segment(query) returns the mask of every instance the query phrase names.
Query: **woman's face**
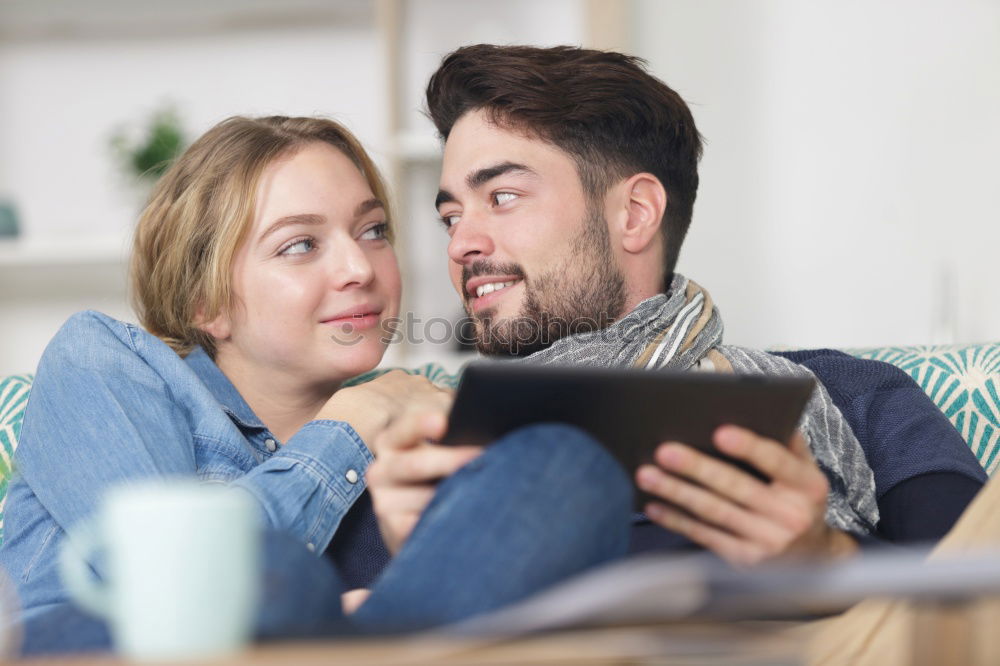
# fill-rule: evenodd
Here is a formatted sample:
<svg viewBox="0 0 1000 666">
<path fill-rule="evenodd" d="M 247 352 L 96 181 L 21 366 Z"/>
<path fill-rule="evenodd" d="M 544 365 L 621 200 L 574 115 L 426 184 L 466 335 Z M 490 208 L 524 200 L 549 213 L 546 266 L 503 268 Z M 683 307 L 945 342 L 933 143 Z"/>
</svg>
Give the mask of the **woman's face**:
<svg viewBox="0 0 1000 666">
<path fill-rule="evenodd" d="M 231 313 L 223 313 L 205 329 L 219 340 L 216 360 L 226 374 L 274 382 L 273 388 L 311 387 L 321 390 L 377 366 L 387 345 L 386 322 L 398 315 L 401 284 L 394 250 L 385 237 L 387 217 L 383 202 L 376 199 L 364 176 L 344 154 L 328 144 L 316 142 L 274 162 L 265 169 L 257 189 L 257 209 L 247 238 L 235 255 L 232 286 L 238 302 Z"/>
</svg>

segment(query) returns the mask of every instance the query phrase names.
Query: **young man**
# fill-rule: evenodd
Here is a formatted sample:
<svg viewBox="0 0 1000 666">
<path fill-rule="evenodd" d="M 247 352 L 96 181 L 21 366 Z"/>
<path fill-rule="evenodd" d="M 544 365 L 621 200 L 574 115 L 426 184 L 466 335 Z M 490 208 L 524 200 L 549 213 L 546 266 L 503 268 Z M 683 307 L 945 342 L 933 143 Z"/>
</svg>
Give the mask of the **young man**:
<svg viewBox="0 0 1000 666">
<path fill-rule="evenodd" d="M 447 55 L 427 87 L 428 109 L 446 144 L 437 207 L 450 236 L 449 265 L 454 285 L 475 323 L 479 347 L 484 353 L 526 356 L 528 362 L 576 362 L 590 364 L 721 371 L 795 373 L 803 370 L 771 355 L 721 345 L 721 319 L 706 291 L 674 271 L 697 191 L 701 141 L 688 108 L 676 93 L 644 71 L 639 61 L 624 55 L 563 47 L 547 49 L 477 45 Z M 678 443 L 660 447 L 655 465 L 639 470 L 638 483 L 676 508 L 654 504 L 646 509 L 661 536 L 672 529 L 734 562 L 748 563 L 795 552 L 824 557 L 853 551 L 856 538 L 872 532 L 878 520 L 874 497 L 892 526 L 880 525 L 882 536 L 937 538 L 951 526 L 985 481 L 985 474 L 949 422 L 905 374 L 884 364 L 869 364 L 831 352 L 803 352 L 793 359 L 815 369 L 859 433 L 868 458 L 879 468 L 874 475 L 827 392 L 820 388 L 809 406 L 802 433 L 790 449 L 736 428 L 719 429 L 716 445 L 755 466 L 772 480 L 766 484 Z M 431 443 L 445 434 L 446 414 L 439 406 L 415 406 L 383 433 L 368 479 L 380 527 L 391 543 L 403 543 L 420 517 L 437 480 L 462 464 L 452 453 Z M 913 624 L 910 604 L 875 600 L 811 628 L 809 658 L 812 663 L 909 663 L 905 649 Z M 941 556 L 996 542 L 997 484 L 990 484 L 938 546 Z"/>
<path fill-rule="evenodd" d="M 723 345 L 721 317 L 706 291 L 674 270 L 693 212 L 702 144 L 689 108 L 675 92 L 643 70 L 639 60 L 625 55 L 566 47 L 543 48 L 479 45 L 460 49 L 446 57 L 427 87 L 428 110 L 445 142 L 438 211 L 451 239 L 448 251 L 452 280 L 475 325 L 478 348 L 485 354 L 522 356 L 530 363 L 562 363 L 797 375 L 809 371 L 775 355 Z M 655 464 L 638 470 L 639 486 L 664 500 L 645 509 L 653 523 L 711 549 L 733 563 L 749 564 L 784 555 L 836 556 L 854 552 L 858 539 L 873 533 L 879 520 L 876 485 L 864 451 L 822 386 L 808 406 L 801 433 L 790 448 L 735 428 L 719 429 L 716 446 L 754 466 L 772 481 L 768 483 L 676 442 L 659 447 Z M 392 501 L 396 487 L 433 479 L 408 476 L 389 454 L 370 471 L 369 479 L 382 527 L 391 540 L 402 539 L 420 514 L 421 502 Z M 433 439 L 443 434 L 444 416 L 415 412 L 388 431 L 379 449 L 397 452 L 401 461 L 422 438 Z M 922 394 L 924 413 L 947 438 L 948 455 L 962 453 L 958 514 L 985 478 L 961 439 Z M 804 360 L 826 365 L 853 362 L 824 356 Z"/>
</svg>

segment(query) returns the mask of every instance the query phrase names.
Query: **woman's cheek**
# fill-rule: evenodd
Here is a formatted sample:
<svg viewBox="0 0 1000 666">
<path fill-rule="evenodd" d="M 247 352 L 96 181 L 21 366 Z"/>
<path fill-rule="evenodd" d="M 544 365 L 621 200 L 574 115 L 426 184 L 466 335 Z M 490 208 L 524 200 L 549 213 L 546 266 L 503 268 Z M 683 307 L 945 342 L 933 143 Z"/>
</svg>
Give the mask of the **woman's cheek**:
<svg viewBox="0 0 1000 666">
<path fill-rule="evenodd" d="M 400 271 L 394 250 L 390 247 L 386 252 L 382 253 L 376 265 L 376 269 L 378 278 L 387 294 L 392 300 L 392 306 L 394 311 L 398 311 L 400 297 L 402 288 Z"/>
</svg>

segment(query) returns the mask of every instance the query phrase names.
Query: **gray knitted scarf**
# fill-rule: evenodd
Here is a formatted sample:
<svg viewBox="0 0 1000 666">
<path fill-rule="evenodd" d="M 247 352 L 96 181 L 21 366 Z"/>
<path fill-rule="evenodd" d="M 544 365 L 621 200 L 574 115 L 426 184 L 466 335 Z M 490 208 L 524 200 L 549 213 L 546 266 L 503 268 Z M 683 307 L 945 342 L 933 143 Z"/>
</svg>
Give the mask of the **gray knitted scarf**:
<svg viewBox="0 0 1000 666">
<path fill-rule="evenodd" d="M 755 350 L 722 345 L 723 322 L 707 291 L 681 275 L 675 274 L 668 294 L 659 294 L 644 301 L 628 314 L 607 328 L 559 339 L 551 346 L 525 358 L 526 363 L 584 365 L 606 367 L 635 367 L 647 369 L 698 370 L 791 376 L 812 374 L 809 370 L 785 359 Z M 819 382 L 807 406 L 800 426 L 818 464 L 831 482 L 826 518 L 828 525 L 856 534 L 872 533 L 879 519 L 873 475 L 858 441 L 823 387 Z"/>
</svg>

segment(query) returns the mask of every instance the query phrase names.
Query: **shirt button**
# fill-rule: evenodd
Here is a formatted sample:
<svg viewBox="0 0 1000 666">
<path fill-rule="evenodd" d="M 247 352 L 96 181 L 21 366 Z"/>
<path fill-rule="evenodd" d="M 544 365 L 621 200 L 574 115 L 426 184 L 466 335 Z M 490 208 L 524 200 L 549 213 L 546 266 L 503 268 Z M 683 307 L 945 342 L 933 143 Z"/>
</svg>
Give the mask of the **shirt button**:
<svg viewBox="0 0 1000 666">
<path fill-rule="evenodd" d="M 314 543 L 310 542 L 306 544 L 306 547 L 309 552 L 315 552 L 315 547 Z"/>
<path fill-rule="evenodd" d="M 345 475 L 347 481 L 351 484 L 355 484 L 359 481 L 359 476 L 356 470 L 350 468 Z"/>
<path fill-rule="evenodd" d="M 277 448 L 277 444 L 275 440 L 271 438 L 265 439 L 265 446 L 269 452 L 275 452 Z"/>
</svg>

